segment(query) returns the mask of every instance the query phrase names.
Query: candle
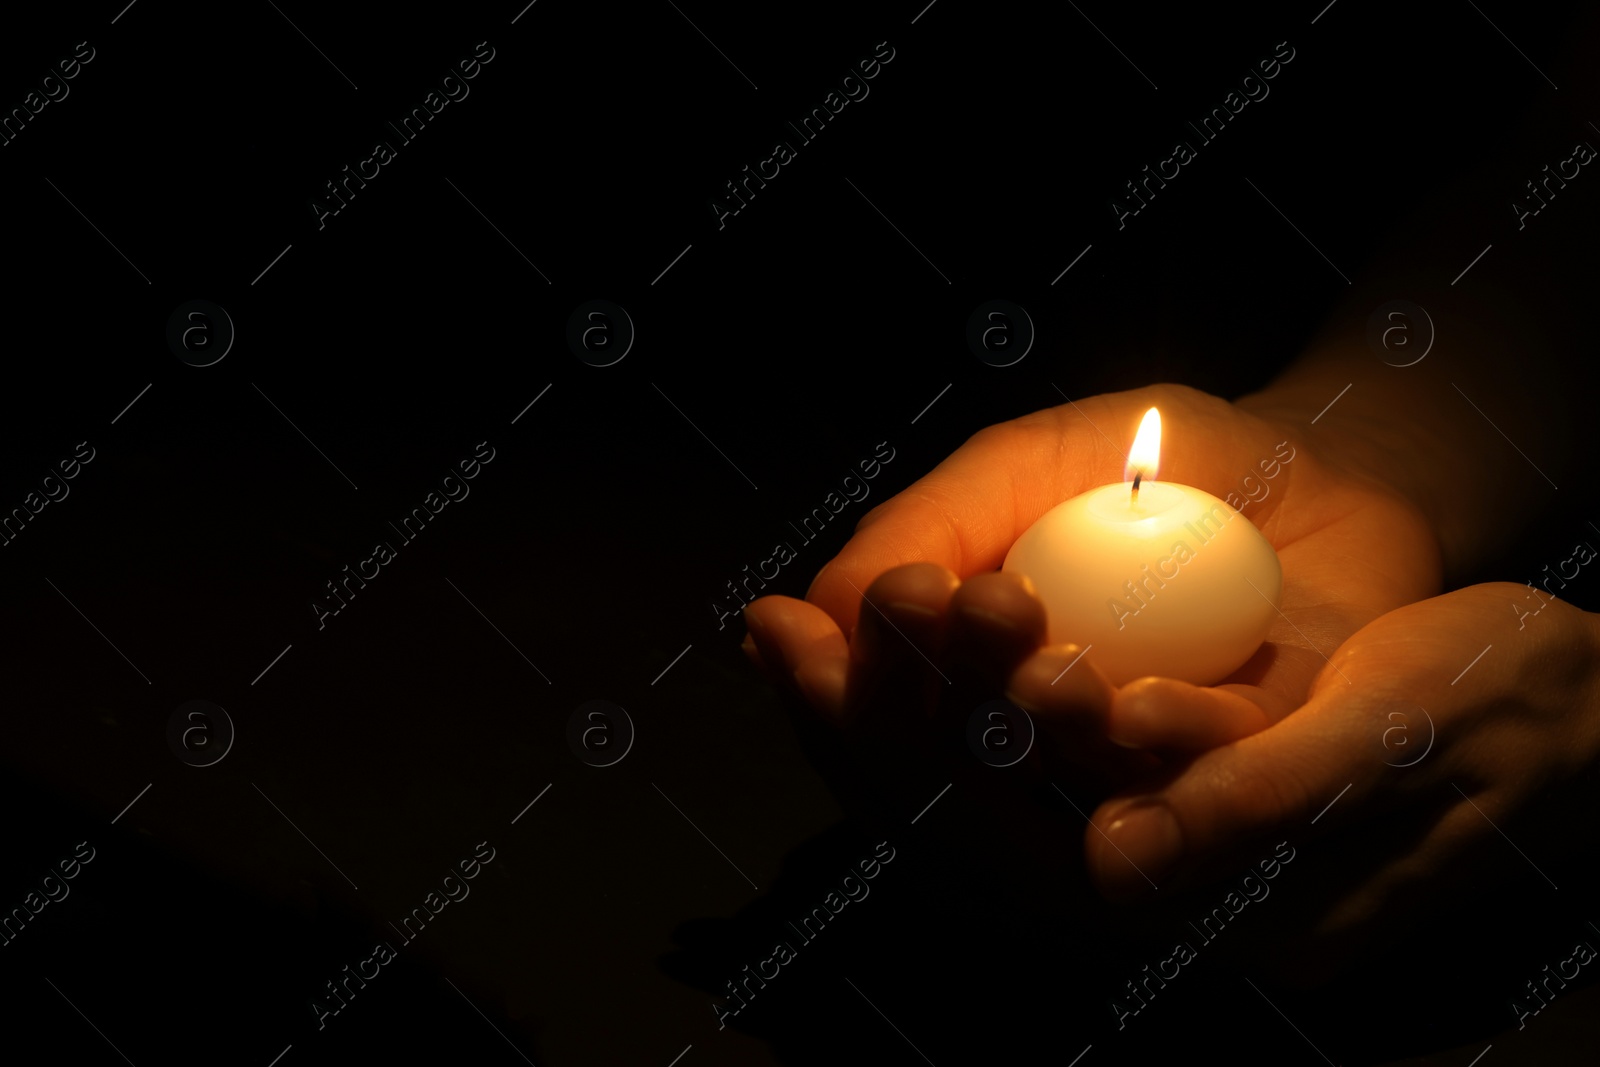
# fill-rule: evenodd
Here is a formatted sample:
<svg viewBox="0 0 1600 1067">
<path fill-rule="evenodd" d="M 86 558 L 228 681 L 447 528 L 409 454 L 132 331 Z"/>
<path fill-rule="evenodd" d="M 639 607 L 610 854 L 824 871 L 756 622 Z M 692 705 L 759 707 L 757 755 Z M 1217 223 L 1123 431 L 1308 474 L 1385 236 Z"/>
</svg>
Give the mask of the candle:
<svg viewBox="0 0 1600 1067">
<path fill-rule="evenodd" d="M 1051 642 L 1083 645 L 1085 657 L 1118 686 L 1149 674 L 1204 685 L 1216 684 L 1242 666 L 1262 643 L 1276 616 L 1282 588 L 1281 566 L 1271 545 L 1251 522 L 1218 497 L 1188 485 L 1157 481 L 1161 428 L 1158 410 L 1152 407 L 1144 416 L 1128 459 L 1124 482 L 1102 486 L 1054 506 L 1021 535 L 1010 550 L 1001 569 L 1029 576 L 1046 608 Z"/>
</svg>

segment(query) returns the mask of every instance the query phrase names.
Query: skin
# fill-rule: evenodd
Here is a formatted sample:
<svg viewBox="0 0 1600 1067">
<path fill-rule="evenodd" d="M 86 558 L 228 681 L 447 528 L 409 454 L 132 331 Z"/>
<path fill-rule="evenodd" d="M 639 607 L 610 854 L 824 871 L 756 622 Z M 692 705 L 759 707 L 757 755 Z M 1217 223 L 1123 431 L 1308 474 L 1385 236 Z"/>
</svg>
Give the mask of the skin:
<svg viewBox="0 0 1600 1067">
<path fill-rule="evenodd" d="M 1169 849 L 1148 829 L 1108 833 L 1127 853 L 1119 856 L 1098 834 L 1086 838 L 1090 870 L 1112 892 L 1149 890 L 1127 878 L 1135 861 L 1165 889 L 1177 890 L 1232 878 L 1286 839 L 1300 850 L 1295 893 L 1282 910 L 1269 911 L 1258 939 L 1278 968 L 1305 981 L 1320 979 L 1361 957 L 1383 951 L 1428 913 L 1437 887 L 1475 886 L 1512 877 L 1537 883 L 1560 873 L 1554 864 L 1594 842 L 1582 812 L 1595 806 L 1594 774 L 1600 755 L 1600 617 L 1549 597 L 1534 616 L 1517 617 L 1542 601 L 1523 584 L 1487 583 L 1468 587 L 1391 611 L 1360 629 L 1333 653 L 1302 708 L 1273 727 L 1202 753 L 1149 797 L 1118 799 L 1095 816 L 1114 828 L 1135 806 L 1159 805 L 1176 823 L 1176 846 Z M 1464 675 L 1460 672 L 1488 643 L 1491 647 Z"/>
<path fill-rule="evenodd" d="M 1164 458 L 1161 477 L 1226 495 L 1243 472 L 1254 472 L 1286 440 L 1296 456 L 1273 481 L 1273 492 L 1247 512 L 1279 554 L 1285 575 L 1283 614 L 1263 650 L 1227 684 L 1205 689 L 1171 681 L 1137 683 L 1122 692 L 1129 721 L 1176 701 L 1203 701 L 1223 720 L 1265 726 L 1295 707 L 1333 645 L 1382 612 L 1439 591 L 1441 553 L 1421 510 L 1388 486 L 1343 463 L 1287 418 L 1255 416 L 1240 407 L 1180 386 L 1156 386 L 1058 407 L 985 430 L 918 482 L 863 518 L 851 543 L 816 578 L 804 604 L 823 612 L 841 638 L 861 620 L 886 614 L 901 628 L 920 625 L 895 610 L 905 600 L 941 611 L 940 582 L 972 578 L 997 569 L 1011 543 L 1053 504 L 1103 484 L 1122 480 L 1125 456 L 1107 436 L 1128 440 L 1144 411 L 1156 405 L 1173 432 L 1208 442 L 1208 447 Z M 846 698 L 843 644 L 804 667 L 813 702 L 833 714 L 860 713 Z M 867 585 L 908 556 L 943 566 L 951 580 L 920 570 L 929 586 L 920 592 L 911 576 L 896 579 L 895 588 L 873 591 Z M 813 639 L 827 640 L 828 626 L 795 600 L 786 608 Z M 763 617 L 768 597 L 749 608 L 746 619 Z M 1004 599 L 991 609 L 1017 625 Z M 1011 577 L 994 575 L 994 589 Z M 874 607 L 863 608 L 860 590 Z"/>
<path fill-rule="evenodd" d="M 946 782 L 1007 818 L 979 820 L 979 838 L 1005 827 L 1016 850 L 1081 860 L 1096 891 L 1115 902 L 1142 902 L 1233 880 L 1284 840 L 1298 848 L 1292 893 L 1280 881 L 1257 946 L 1297 977 L 1315 980 L 1367 953 L 1384 950 L 1434 897 L 1496 878 L 1536 878 L 1593 842 L 1600 785 L 1600 621 L 1522 584 L 1462 585 L 1538 524 L 1551 495 L 1590 492 L 1594 473 L 1570 457 L 1590 455 L 1591 400 L 1571 385 L 1570 365 L 1589 354 L 1591 300 L 1576 265 L 1591 262 L 1600 198 L 1563 192 L 1561 224 L 1529 226 L 1493 249 L 1507 258 L 1454 284 L 1485 210 L 1520 194 L 1529 164 L 1587 128 L 1576 104 L 1592 97 L 1600 72 L 1578 59 L 1600 34 L 1600 15 L 1590 10 L 1564 35 L 1573 85 L 1517 123 L 1521 138 L 1439 193 L 1394 236 L 1309 348 L 1268 388 L 1230 403 L 1170 384 L 1082 400 L 985 429 L 928 474 L 870 512 L 802 599 L 766 596 L 747 607 L 746 653 L 790 697 L 806 748 L 848 803 L 868 798 L 904 825 Z M 1122 477 L 1123 455 L 1144 409 L 1159 406 L 1169 435 L 1160 476 L 1224 496 L 1283 440 L 1297 450 L 1264 499 L 1243 509 L 1278 551 L 1285 575 L 1283 614 L 1261 653 L 1218 687 L 1195 687 L 1155 677 L 1112 688 L 1075 645 L 1045 646 L 1042 609 L 1023 580 L 995 572 L 1012 542 L 1051 505 Z M 1029 712 L 1039 733 L 1016 788 L 967 752 L 959 734 L 971 710 L 999 692 Z M 1364 336 L 1372 310 L 1399 296 L 1425 307 L 1438 334 L 1433 348 L 1374 354 Z M 921 822 L 931 832 L 951 814 Z"/>
<path fill-rule="evenodd" d="M 1076 832 L 1090 879 L 1103 897 L 1118 902 L 1155 896 L 1152 884 L 1182 891 L 1232 876 L 1286 837 L 1301 843 L 1377 819 L 1385 832 L 1302 865 L 1319 868 L 1338 855 L 1309 901 L 1277 910 L 1278 943 L 1302 946 L 1292 961 L 1303 977 L 1335 967 L 1405 917 L 1418 885 L 1481 862 L 1500 822 L 1532 814 L 1539 785 L 1573 783 L 1596 764 L 1594 618 L 1556 601 L 1518 630 L 1519 614 L 1538 605 L 1525 586 L 1477 586 L 1439 597 L 1447 573 L 1465 568 L 1503 542 L 1509 531 L 1450 508 L 1459 487 L 1424 491 L 1440 451 L 1454 450 L 1456 467 L 1503 473 L 1506 485 L 1478 484 L 1467 499 L 1528 493 L 1527 475 L 1486 452 L 1454 409 L 1398 425 L 1382 406 L 1417 408 L 1428 377 L 1353 398 L 1341 421 L 1318 427 L 1312 417 L 1361 369 L 1333 346 L 1312 355 L 1272 388 L 1234 404 L 1172 384 L 1086 399 L 983 430 L 928 474 L 863 518 L 847 547 L 817 576 L 805 600 L 765 596 L 747 607 L 747 653 L 802 706 L 812 753 L 837 782 L 874 780 L 877 802 L 909 818 L 944 781 L 959 781 L 1004 814 L 1019 848 L 1062 853 Z M 1286 580 L 1281 615 L 1259 653 L 1224 683 L 1206 688 L 1154 677 L 1113 688 L 1076 645 L 1046 646 L 1044 610 L 1025 578 L 996 571 L 1012 541 L 1054 503 L 1122 477 L 1125 442 L 1148 406 L 1160 407 L 1173 448 L 1160 476 L 1224 495 L 1286 440 L 1295 450 L 1266 497 L 1244 510 L 1278 552 Z M 1000 693 L 1029 712 L 1040 734 L 1025 773 L 1055 786 L 1080 811 L 1045 813 L 1025 791 L 1002 792 L 960 746 L 961 725 L 984 696 Z M 1414 715 L 1422 706 L 1439 732 L 1425 762 L 1402 771 L 1384 744 L 1395 711 Z M 1497 384 L 1458 365 L 1437 371 L 1489 396 Z M 1471 686 L 1450 686 L 1463 664 L 1493 641 L 1495 659 L 1477 664 Z M 1537 426 L 1500 412 L 1503 420 L 1542 445 Z M 1328 819 L 1309 820 L 1351 782 Z M 1177 449 L 1182 437 L 1206 442 L 1204 448 Z"/>
</svg>

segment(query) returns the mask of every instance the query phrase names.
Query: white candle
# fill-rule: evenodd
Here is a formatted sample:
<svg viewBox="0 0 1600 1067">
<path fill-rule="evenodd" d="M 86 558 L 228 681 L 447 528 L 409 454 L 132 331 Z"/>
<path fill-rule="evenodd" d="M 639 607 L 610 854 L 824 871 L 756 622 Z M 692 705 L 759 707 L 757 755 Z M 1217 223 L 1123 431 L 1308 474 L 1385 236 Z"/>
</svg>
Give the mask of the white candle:
<svg viewBox="0 0 1600 1067">
<path fill-rule="evenodd" d="M 1118 686 L 1143 676 L 1158 675 L 1204 685 L 1216 684 L 1244 664 L 1260 646 L 1276 617 L 1282 589 L 1282 571 L 1274 549 L 1254 525 L 1221 499 L 1192 486 L 1153 481 L 1159 461 L 1160 419 L 1154 407 L 1146 413 L 1128 460 L 1127 481 L 1099 487 L 1055 506 L 1023 533 L 1011 548 L 1001 569 L 1028 575 L 1047 609 L 1050 642 L 1085 646 L 1085 657 Z"/>
</svg>

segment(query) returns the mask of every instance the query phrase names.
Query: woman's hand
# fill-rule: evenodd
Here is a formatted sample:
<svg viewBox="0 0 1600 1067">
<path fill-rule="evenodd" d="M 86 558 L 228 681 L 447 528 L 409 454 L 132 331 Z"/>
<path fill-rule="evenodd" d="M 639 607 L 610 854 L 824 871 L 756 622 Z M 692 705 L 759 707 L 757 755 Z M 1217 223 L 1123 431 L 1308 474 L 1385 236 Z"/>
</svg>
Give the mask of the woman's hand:
<svg viewBox="0 0 1600 1067">
<path fill-rule="evenodd" d="M 1523 585 L 1495 583 L 1473 586 L 1391 611 L 1362 628 L 1333 653 L 1302 708 L 1270 728 L 1201 755 L 1155 790 L 1117 797 L 1101 806 L 1084 838 L 1091 874 L 1106 895 L 1154 898 L 1145 879 L 1159 884 L 1162 896 L 1237 875 L 1287 839 L 1302 857 L 1276 885 L 1284 900 L 1258 909 L 1268 927 L 1263 940 L 1281 967 L 1312 978 L 1371 945 L 1386 945 L 1448 888 L 1478 885 L 1495 877 L 1524 877 L 1537 886 L 1550 879 L 1561 856 L 1581 853 L 1593 843 L 1600 751 L 1600 618 Z"/>
<path fill-rule="evenodd" d="M 974 685 L 955 685 L 957 673 L 995 696 L 1006 690 L 1040 721 L 1045 750 L 1124 775 L 1152 765 L 1106 744 L 1106 733 L 1122 745 L 1163 751 L 1203 749 L 1261 729 L 1302 704 L 1328 653 L 1357 629 L 1391 609 L 1439 592 L 1439 548 L 1421 512 L 1383 482 L 1346 464 L 1337 436 L 1277 412 L 1270 419 L 1186 387 L 1166 385 L 1107 395 L 1049 409 L 981 431 L 926 476 L 867 514 L 844 549 L 815 579 L 806 599 L 763 597 L 746 608 L 752 655 L 839 733 L 899 740 L 901 755 L 947 743 L 925 735 L 959 729 L 973 709 Z M 1238 500 L 1246 477 L 1256 499 L 1243 509 L 1277 550 L 1284 572 L 1283 610 L 1259 653 L 1229 679 L 1214 688 L 1146 678 L 1113 693 L 1093 670 L 1093 651 L 1063 675 L 1079 650 L 1070 646 L 1043 647 L 1044 624 L 1038 602 L 1007 575 L 992 575 L 1015 539 L 1048 509 L 1082 491 L 1123 478 L 1126 449 L 1145 410 L 1159 406 L 1169 433 L 1161 476 Z M 1205 713 L 1179 718 L 1172 712 L 1199 706 Z"/>
</svg>

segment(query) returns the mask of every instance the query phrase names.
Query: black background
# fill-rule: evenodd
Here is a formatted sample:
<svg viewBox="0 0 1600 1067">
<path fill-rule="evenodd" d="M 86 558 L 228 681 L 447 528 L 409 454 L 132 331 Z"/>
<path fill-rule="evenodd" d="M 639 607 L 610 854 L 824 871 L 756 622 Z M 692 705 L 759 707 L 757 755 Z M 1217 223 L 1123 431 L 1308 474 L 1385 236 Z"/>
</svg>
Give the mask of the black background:
<svg viewBox="0 0 1600 1067">
<path fill-rule="evenodd" d="M 82 839 L 99 855 L 0 955 L 10 1043 L 82 1063 L 229 1062 L 286 1065 L 440 1055 L 471 1063 L 678 1063 L 1059 1062 L 1166 1062 L 1193 1051 L 1287 1063 L 1466 1062 L 1574 1062 L 1594 1034 L 1555 1009 L 1519 1035 L 1506 1002 L 1596 916 L 1574 882 L 1555 909 L 1535 878 L 1439 923 L 1334 989 L 1262 996 L 1216 963 L 1119 1035 L 1106 1002 L 1153 954 L 1100 936 L 1096 904 L 1077 900 L 1043 927 L 1016 919 L 1007 890 L 905 828 L 872 894 L 721 1032 L 711 999 L 875 844 L 842 815 L 712 601 L 882 441 L 896 450 L 864 502 L 804 549 L 769 590 L 799 595 L 866 508 L 904 487 L 982 426 L 1072 398 L 1167 379 L 1233 396 L 1261 385 L 1298 352 L 1369 262 L 1398 243 L 1418 272 L 1446 281 L 1494 242 L 1463 284 L 1524 268 L 1579 289 L 1593 279 L 1586 258 L 1542 259 L 1507 207 L 1521 182 L 1586 138 L 1591 44 L 1569 5 L 1208 5 L 815 5 L 583 4 L 310 7 L 114 1 L 9 24 L 0 42 L 0 105 L 11 109 L 84 39 L 97 55 L 1 154 L 8 355 L 0 404 L 0 508 L 16 506 L 82 440 L 96 459 L 0 553 L 5 625 L 5 852 L 0 907 L 10 908 Z M 1283 40 L 1296 56 L 1230 127 L 1120 231 L 1108 202 Z M 322 1030 L 308 1004 L 484 840 L 497 851 L 482 877 Z M 496 450 L 481 476 L 322 630 L 309 604 L 483 440 Z M 856 101 L 720 229 L 709 202 L 884 40 L 895 54 Z M 496 51 L 478 78 L 321 229 L 309 204 L 482 40 Z M 167 748 L 168 717 L 191 698 L 223 705 L 239 733 L 225 762 L 194 769 Z M 967 349 L 967 315 L 997 297 L 1027 308 L 1038 338 L 1024 361 L 997 369 Z M 586 767 L 566 745 L 567 716 L 593 698 L 626 707 L 638 737 L 620 764 Z M 589 367 L 565 343 L 568 314 L 591 298 L 626 307 L 638 337 L 621 363 Z M 221 363 L 195 369 L 167 348 L 168 315 L 192 298 L 226 307 L 238 336 Z M 1476 172 L 1496 191 L 1437 243 L 1406 249 L 1403 226 Z M 1553 499 L 1554 517 L 1487 576 L 1522 581 L 1569 546 L 1583 510 Z"/>
</svg>

